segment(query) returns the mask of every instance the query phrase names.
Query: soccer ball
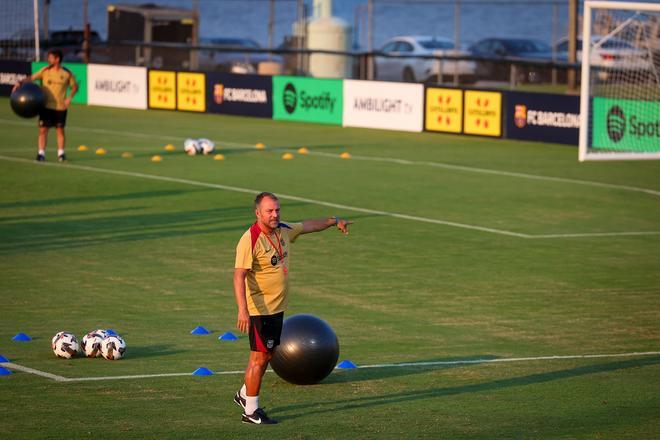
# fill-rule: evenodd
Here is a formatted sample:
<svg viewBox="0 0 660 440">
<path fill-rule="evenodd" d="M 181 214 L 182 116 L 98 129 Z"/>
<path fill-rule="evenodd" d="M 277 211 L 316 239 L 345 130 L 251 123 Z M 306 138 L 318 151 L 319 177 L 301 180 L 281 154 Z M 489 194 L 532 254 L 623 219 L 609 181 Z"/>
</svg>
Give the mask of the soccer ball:
<svg viewBox="0 0 660 440">
<path fill-rule="evenodd" d="M 56 347 L 56 343 L 61 337 L 65 332 L 61 331 L 59 332 L 53 336 L 51 346 L 53 351 L 55 351 Z"/>
<path fill-rule="evenodd" d="M 101 344 L 106 337 L 105 330 L 95 330 L 97 331 L 90 332 L 83 337 L 81 343 L 82 349 L 87 357 L 92 358 L 101 356 Z"/>
<path fill-rule="evenodd" d="M 212 154 L 215 150 L 215 146 L 213 142 L 210 140 L 205 138 L 201 138 L 197 140 L 198 144 L 201 148 L 202 151 L 204 155 L 208 155 Z"/>
<path fill-rule="evenodd" d="M 79 345 L 75 335 L 69 333 L 63 332 L 58 332 L 53 338 L 52 343 L 52 347 L 54 352 L 56 356 L 63 358 L 68 359 L 75 357 L 79 349 Z"/>
<path fill-rule="evenodd" d="M 116 360 L 121 359 L 124 355 L 126 347 L 125 341 L 118 335 L 112 335 L 103 340 L 101 344 L 101 351 L 104 358 L 110 360 Z"/>
<path fill-rule="evenodd" d="M 201 147 L 198 141 L 194 139 L 186 139 L 184 142 L 184 150 L 189 156 L 193 156 L 197 154 L 200 154 L 202 151 Z"/>
</svg>

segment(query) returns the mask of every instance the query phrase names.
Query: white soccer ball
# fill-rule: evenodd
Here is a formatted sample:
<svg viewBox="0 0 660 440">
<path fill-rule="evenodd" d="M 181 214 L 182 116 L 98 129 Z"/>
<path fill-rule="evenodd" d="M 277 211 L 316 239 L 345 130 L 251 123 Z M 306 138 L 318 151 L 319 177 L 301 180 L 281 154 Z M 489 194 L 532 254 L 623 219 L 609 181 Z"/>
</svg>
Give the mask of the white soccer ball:
<svg viewBox="0 0 660 440">
<path fill-rule="evenodd" d="M 90 332 L 83 337 L 81 343 L 82 349 L 87 357 L 92 358 L 101 356 L 101 344 L 105 338 L 105 331 L 101 330 L 95 330 L 97 331 Z"/>
<path fill-rule="evenodd" d="M 89 333 L 94 333 L 98 335 L 103 339 L 104 339 L 111 335 L 110 334 L 107 330 L 101 329 L 97 329 L 92 332 Z"/>
<path fill-rule="evenodd" d="M 121 359 L 124 355 L 126 349 L 126 345 L 124 340 L 118 335 L 112 335 L 103 340 L 101 344 L 101 351 L 104 358 L 110 360 L 116 360 Z"/>
<path fill-rule="evenodd" d="M 64 332 L 58 332 L 53 339 L 53 350 L 56 356 L 67 359 L 69 359 L 76 356 L 79 349 L 79 345 L 76 337 L 72 334 Z"/>
<path fill-rule="evenodd" d="M 198 141 L 194 139 L 186 139 L 184 142 L 184 150 L 188 155 L 193 156 L 202 152 L 201 146 L 200 146 Z"/>
<path fill-rule="evenodd" d="M 215 150 L 215 143 L 210 140 L 205 138 L 201 138 L 197 140 L 197 141 L 204 155 L 208 155 L 212 154 Z"/>
<path fill-rule="evenodd" d="M 53 336 L 51 346 L 53 351 L 55 351 L 56 347 L 56 343 L 59 339 L 65 332 L 63 331 L 61 331 L 57 333 Z"/>
</svg>

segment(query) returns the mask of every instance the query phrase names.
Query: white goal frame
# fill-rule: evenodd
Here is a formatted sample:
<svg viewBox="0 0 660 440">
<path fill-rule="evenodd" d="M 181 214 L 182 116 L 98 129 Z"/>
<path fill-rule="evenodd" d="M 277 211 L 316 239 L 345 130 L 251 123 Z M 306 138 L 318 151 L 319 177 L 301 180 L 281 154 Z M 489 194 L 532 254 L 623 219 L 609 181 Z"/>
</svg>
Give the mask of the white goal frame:
<svg viewBox="0 0 660 440">
<path fill-rule="evenodd" d="M 634 3 L 614 1 L 586 0 L 584 3 L 583 20 L 581 81 L 580 104 L 579 161 L 604 160 L 625 160 L 660 159 L 660 152 L 635 153 L 621 152 L 594 153 L 588 151 L 589 129 L 589 123 L 591 110 L 590 103 L 591 43 L 592 9 L 610 9 L 660 12 L 660 3 Z"/>
</svg>

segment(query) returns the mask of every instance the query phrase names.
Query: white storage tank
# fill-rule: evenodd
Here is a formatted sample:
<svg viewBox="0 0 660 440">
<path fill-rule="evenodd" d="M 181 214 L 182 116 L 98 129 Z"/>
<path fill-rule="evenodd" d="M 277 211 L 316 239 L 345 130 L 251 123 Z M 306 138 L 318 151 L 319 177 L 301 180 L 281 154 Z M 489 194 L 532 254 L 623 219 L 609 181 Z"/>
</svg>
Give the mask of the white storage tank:
<svg viewBox="0 0 660 440">
<path fill-rule="evenodd" d="M 351 28 L 344 20 L 332 16 L 332 0 L 314 0 L 314 17 L 307 25 L 307 49 L 346 51 L 350 50 L 351 40 Z M 309 72 L 311 76 L 323 78 L 342 78 L 350 76 L 352 58 L 348 56 L 320 54 L 311 54 L 309 58 Z"/>
</svg>

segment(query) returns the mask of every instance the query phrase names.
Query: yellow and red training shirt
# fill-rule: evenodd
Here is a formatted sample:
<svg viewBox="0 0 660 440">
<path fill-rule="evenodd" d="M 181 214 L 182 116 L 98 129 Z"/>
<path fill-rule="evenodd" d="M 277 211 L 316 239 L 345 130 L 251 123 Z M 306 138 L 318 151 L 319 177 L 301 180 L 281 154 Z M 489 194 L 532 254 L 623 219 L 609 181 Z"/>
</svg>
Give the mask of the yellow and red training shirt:
<svg viewBox="0 0 660 440">
<path fill-rule="evenodd" d="M 246 296 L 249 314 L 253 316 L 260 315 L 270 315 L 285 311 L 288 304 L 288 274 L 290 253 L 289 248 L 291 243 L 302 233 L 303 227 L 302 223 L 281 223 L 268 238 L 256 222 L 241 237 L 236 248 L 236 257 L 235 268 L 248 269 L 246 280 Z"/>
<path fill-rule="evenodd" d="M 58 110 L 66 110 L 65 102 L 67 89 L 76 85 L 76 81 L 75 77 L 70 70 L 62 66 L 57 70 L 51 66 L 45 66 L 37 72 L 30 78 L 34 81 L 41 80 L 44 93 L 46 98 L 45 107 L 49 109 Z"/>
</svg>

